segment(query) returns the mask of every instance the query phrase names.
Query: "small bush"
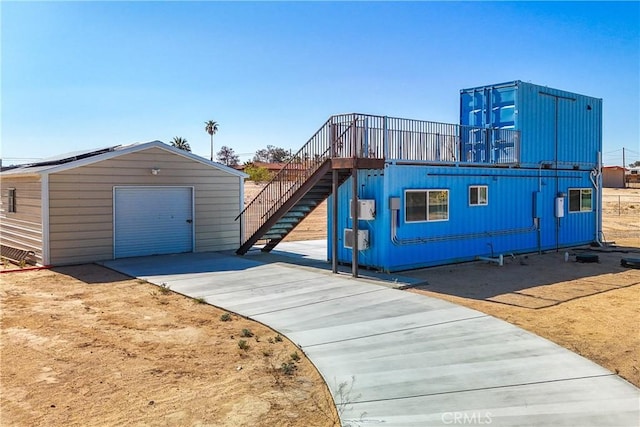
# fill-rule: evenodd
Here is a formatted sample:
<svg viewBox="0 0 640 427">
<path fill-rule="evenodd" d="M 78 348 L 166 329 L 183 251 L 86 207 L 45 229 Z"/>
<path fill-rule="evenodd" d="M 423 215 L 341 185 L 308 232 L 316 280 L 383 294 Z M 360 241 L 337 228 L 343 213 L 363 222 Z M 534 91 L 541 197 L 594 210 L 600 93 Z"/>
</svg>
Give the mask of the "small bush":
<svg viewBox="0 0 640 427">
<path fill-rule="evenodd" d="M 295 352 L 290 355 L 291 360 L 296 362 L 300 360 L 300 357 L 298 353 L 296 352 Z"/>
<path fill-rule="evenodd" d="M 220 320 L 224 322 L 227 322 L 232 320 L 231 314 L 229 313 L 225 313 L 220 316 Z"/>
<path fill-rule="evenodd" d="M 241 337 L 253 337 L 254 334 L 248 329 L 242 329 L 241 333 Z"/>
<path fill-rule="evenodd" d="M 270 350 L 263 350 L 262 353 L 264 357 L 269 357 L 273 355 L 273 352 Z"/>
<path fill-rule="evenodd" d="M 249 345 L 246 340 L 239 340 L 238 345 L 238 347 L 242 350 L 246 351 L 249 349 Z"/>
<path fill-rule="evenodd" d="M 275 336 L 275 342 L 282 342 L 283 340 L 282 336 L 280 336 L 279 334 Z"/>
<path fill-rule="evenodd" d="M 163 284 L 159 285 L 159 290 L 161 294 L 166 295 L 170 293 L 171 291 L 170 286 L 165 283 L 161 283 Z"/>
<path fill-rule="evenodd" d="M 293 375 L 296 369 L 297 369 L 296 365 L 292 362 L 288 362 L 286 363 L 282 363 L 280 370 L 283 374 L 288 375 Z"/>
<path fill-rule="evenodd" d="M 204 304 L 206 303 L 206 299 L 203 297 L 198 297 L 197 299 L 196 297 L 194 301 L 199 304 Z"/>
</svg>

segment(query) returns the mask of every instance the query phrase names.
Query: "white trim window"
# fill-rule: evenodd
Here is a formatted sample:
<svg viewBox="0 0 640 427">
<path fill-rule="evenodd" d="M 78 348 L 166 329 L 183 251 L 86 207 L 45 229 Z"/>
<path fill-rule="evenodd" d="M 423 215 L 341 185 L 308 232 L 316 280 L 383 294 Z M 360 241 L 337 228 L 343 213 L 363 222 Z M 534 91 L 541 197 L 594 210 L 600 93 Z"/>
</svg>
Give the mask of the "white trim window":
<svg viewBox="0 0 640 427">
<path fill-rule="evenodd" d="M 569 189 L 569 212 L 575 213 L 576 212 L 592 212 L 592 189 L 588 188 L 583 188 L 581 189 Z"/>
<path fill-rule="evenodd" d="M 8 191 L 8 201 L 7 212 L 10 213 L 16 213 L 16 189 L 14 188 L 9 188 Z"/>
<path fill-rule="evenodd" d="M 405 190 L 405 223 L 415 222 L 449 221 L 449 190 L 443 189 L 433 189 L 431 190 Z"/>
<path fill-rule="evenodd" d="M 473 185 L 469 187 L 469 206 L 484 206 L 488 205 L 488 186 L 484 185 Z"/>
</svg>

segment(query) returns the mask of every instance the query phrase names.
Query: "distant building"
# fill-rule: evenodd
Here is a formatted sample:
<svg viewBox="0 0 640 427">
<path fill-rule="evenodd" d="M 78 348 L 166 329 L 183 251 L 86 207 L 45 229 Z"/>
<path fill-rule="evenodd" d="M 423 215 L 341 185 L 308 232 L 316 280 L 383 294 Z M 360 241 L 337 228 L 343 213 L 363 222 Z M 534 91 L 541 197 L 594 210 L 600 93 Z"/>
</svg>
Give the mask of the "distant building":
<svg viewBox="0 0 640 427">
<path fill-rule="evenodd" d="M 602 168 L 602 175 L 603 187 L 610 188 L 625 188 L 625 179 L 626 169 L 622 167 L 618 166 L 608 166 Z"/>
<path fill-rule="evenodd" d="M 640 183 L 640 167 L 635 167 L 626 169 L 625 178 L 626 183 L 631 184 L 636 184 Z"/>
</svg>

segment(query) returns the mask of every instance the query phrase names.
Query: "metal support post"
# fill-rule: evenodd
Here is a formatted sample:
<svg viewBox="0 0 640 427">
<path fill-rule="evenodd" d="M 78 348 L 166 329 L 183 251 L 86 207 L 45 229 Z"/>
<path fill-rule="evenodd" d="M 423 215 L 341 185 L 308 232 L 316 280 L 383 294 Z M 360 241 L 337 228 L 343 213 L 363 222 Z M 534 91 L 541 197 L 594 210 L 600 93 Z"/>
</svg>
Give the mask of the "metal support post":
<svg viewBox="0 0 640 427">
<path fill-rule="evenodd" d="M 338 273 L 338 179 L 338 172 L 335 168 L 332 171 L 332 213 L 331 211 L 332 219 L 331 235 L 332 237 L 331 252 L 332 266 L 332 270 L 333 274 Z"/>
<path fill-rule="evenodd" d="M 352 170 L 352 203 L 351 208 L 353 237 L 352 258 L 352 276 L 357 279 L 358 275 L 358 253 L 359 249 L 358 244 L 358 233 L 359 229 L 358 218 L 358 206 L 359 202 L 358 195 L 358 170 L 356 166 L 357 159 L 354 157 L 354 164 Z"/>
</svg>

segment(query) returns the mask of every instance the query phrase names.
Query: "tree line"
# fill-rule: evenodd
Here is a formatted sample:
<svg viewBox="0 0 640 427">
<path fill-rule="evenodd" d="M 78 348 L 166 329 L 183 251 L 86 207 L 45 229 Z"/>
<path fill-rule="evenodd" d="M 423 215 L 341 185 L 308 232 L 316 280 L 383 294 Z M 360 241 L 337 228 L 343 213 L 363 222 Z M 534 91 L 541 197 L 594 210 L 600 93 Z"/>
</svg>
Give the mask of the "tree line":
<svg viewBox="0 0 640 427">
<path fill-rule="evenodd" d="M 251 161 L 245 163 L 259 162 L 266 163 L 282 163 L 291 160 L 291 151 L 283 148 L 271 145 L 267 145 L 267 147 L 256 151 Z M 225 145 L 221 147 L 219 151 L 217 151 L 216 156 L 217 161 L 228 166 L 236 166 L 240 164 L 239 156 L 235 153 L 234 149 Z M 176 136 L 170 141 L 171 146 L 191 153 L 191 148 L 186 138 Z M 207 121 L 205 125 L 205 131 L 211 135 L 211 146 L 212 148 L 210 160 L 213 160 L 213 135 L 219 130 L 219 124 L 214 121 Z"/>
<path fill-rule="evenodd" d="M 266 148 L 258 149 L 255 153 L 251 161 L 245 162 L 245 171 L 249 176 L 249 180 L 260 181 L 266 181 L 270 179 L 271 175 L 268 169 L 253 164 L 254 162 L 269 163 L 283 163 L 292 159 L 291 151 L 283 148 L 268 144 Z M 240 163 L 239 156 L 235 153 L 234 149 L 225 145 L 216 153 L 216 160 L 220 163 L 232 167 L 238 166 Z M 210 160 L 213 161 L 214 157 L 214 136 L 219 130 L 219 123 L 213 120 L 209 120 L 205 122 L 205 130 L 210 136 L 211 149 Z M 186 138 L 176 136 L 171 141 L 171 146 L 191 153 L 191 148 Z"/>
</svg>

